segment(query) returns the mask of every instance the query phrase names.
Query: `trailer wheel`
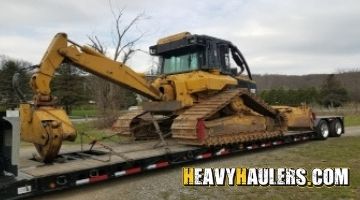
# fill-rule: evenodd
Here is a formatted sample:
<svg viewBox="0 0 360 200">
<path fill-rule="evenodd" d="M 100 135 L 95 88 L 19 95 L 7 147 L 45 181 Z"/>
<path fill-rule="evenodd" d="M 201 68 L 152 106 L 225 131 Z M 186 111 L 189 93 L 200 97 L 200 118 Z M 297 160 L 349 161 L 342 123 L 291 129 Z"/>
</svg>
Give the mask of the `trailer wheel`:
<svg viewBox="0 0 360 200">
<path fill-rule="evenodd" d="M 316 131 L 318 139 L 324 140 L 328 138 L 330 132 L 329 130 L 329 126 L 327 122 L 328 121 L 322 120 L 320 120 L 316 128 Z"/>
<path fill-rule="evenodd" d="M 341 120 L 336 119 L 334 120 L 330 123 L 330 136 L 333 137 L 340 137 L 343 132 L 343 126 L 341 122 L 339 121 Z"/>
</svg>

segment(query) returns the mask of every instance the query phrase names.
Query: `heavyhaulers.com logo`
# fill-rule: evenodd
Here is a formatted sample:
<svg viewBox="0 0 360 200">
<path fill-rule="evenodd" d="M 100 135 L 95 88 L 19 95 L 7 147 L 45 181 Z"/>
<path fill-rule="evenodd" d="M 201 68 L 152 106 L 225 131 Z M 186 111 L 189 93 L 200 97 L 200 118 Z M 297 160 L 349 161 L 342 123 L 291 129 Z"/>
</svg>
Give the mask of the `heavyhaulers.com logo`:
<svg viewBox="0 0 360 200">
<path fill-rule="evenodd" d="M 182 180 L 184 186 L 223 186 L 227 185 L 232 186 L 310 186 L 349 186 L 349 168 L 327 168 L 323 169 L 317 168 L 313 169 L 310 173 L 306 170 L 302 168 L 292 169 L 294 168 L 215 168 L 198 168 L 184 167 L 182 171 Z"/>
</svg>

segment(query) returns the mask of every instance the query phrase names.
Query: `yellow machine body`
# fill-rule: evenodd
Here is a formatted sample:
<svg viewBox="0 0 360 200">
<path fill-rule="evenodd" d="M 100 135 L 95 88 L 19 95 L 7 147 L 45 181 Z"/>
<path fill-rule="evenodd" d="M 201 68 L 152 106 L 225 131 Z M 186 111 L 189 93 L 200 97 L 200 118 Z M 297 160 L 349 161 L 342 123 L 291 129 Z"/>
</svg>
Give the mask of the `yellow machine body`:
<svg viewBox="0 0 360 200">
<path fill-rule="evenodd" d="M 289 130 L 313 130 L 314 128 L 314 120 L 313 113 L 310 107 L 306 106 L 307 105 L 304 105 L 296 107 L 284 106 L 271 106 L 282 113 L 286 116 L 287 124 Z"/>
<path fill-rule="evenodd" d="M 311 120 L 308 111 L 290 107 L 274 109 L 253 94 L 248 85 L 254 84 L 246 62 L 238 49 L 229 42 L 207 36 L 191 35 L 188 31 L 158 40 L 158 45 L 166 45 L 170 43 L 179 44 L 181 48 L 187 45 L 194 45 L 189 49 L 192 53 L 198 47 L 204 54 L 196 54 L 199 63 L 206 58 L 209 62 L 200 64 L 198 68 L 174 73 L 161 73 L 151 82 L 147 81 L 143 74 L 137 73 L 124 64 L 113 60 L 87 46 L 81 46 L 69 40 L 65 33 L 60 33 L 55 36 L 36 71 L 30 81 L 34 94 L 33 102 L 20 105 L 21 129 L 21 138 L 26 141 L 34 143 L 44 162 L 50 162 L 56 158 L 63 140 L 75 140 L 76 132 L 64 110 L 56 105 L 55 98 L 51 95 L 50 84 L 57 70 L 63 62 L 68 62 L 83 70 L 96 75 L 148 98 L 151 102 L 144 106 L 144 110 L 129 113 L 120 117 L 113 127 L 120 134 L 127 132 L 126 135 L 145 136 L 150 132 L 171 131 L 173 137 L 183 143 L 197 145 L 218 145 L 281 136 L 287 129 L 287 122 L 293 127 L 311 127 Z M 225 54 L 230 48 L 235 61 L 242 70 L 238 73 L 228 65 L 229 54 Z M 246 69 L 249 77 L 240 74 Z M 149 51 L 163 51 L 163 47 Z M 190 57 L 182 61 L 191 63 Z M 217 67 L 217 63 L 221 63 L 223 67 Z M 169 53 L 165 51 L 164 56 L 169 56 Z M 178 43 L 185 41 L 186 45 Z M 206 44 L 206 40 L 213 43 Z M 173 48 L 172 44 L 166 48 Z M 174 57 L 175 61 L 181 57 Z M 225 56 L 217 56 L 221 53 Z"/>
<path fill-rule="evenodd" d="M 164 91 L 162 97 L 164 101 L 168 101 L 175 100 L 181 102 L 182 106 L 185 107 L 192 106 L 195 100 L 197 101 L 193 94 L 198 93 L 204 91 L 219 91 L 230 85 L 237 85 L 237 80 L 229 76 L 216 74 L 216 72 L 212 73 L 211 72 L 197 71 L 186 73 L 181 74 L 170 75 L 158 78 L 151 84 L 155 87 L 159 89 L 159 91 Z"/>
</svg>

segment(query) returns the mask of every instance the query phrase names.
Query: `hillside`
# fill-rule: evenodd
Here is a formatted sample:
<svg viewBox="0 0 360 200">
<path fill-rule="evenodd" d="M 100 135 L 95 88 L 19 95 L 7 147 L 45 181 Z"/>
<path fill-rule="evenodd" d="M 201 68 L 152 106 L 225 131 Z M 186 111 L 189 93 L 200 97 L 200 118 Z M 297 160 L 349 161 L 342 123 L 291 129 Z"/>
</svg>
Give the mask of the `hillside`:
<svg viewBox="0 0 360 200">
<path fill-rule="evenodd" d="M 320 74 L 300 75 L 302 76 L 296 75 L 276 75 L 266 74 L 264 75 L 253 75 L 254 79 L 257 83 L 258 88 L 261 92 L 261 90 L 267 90 L 282 87 L 286 89 L 296 89 L 310 87 L 314 87 L 318 88 L 321 86 L 328 74 Z M 347 89 L 351 98 L 355 100 L 360 101 L 360 72 L 358 71 L 356 72 L 347 72 L 336 74 L 337 79 L 341 81 L 342 85 Z"/>
</svg>

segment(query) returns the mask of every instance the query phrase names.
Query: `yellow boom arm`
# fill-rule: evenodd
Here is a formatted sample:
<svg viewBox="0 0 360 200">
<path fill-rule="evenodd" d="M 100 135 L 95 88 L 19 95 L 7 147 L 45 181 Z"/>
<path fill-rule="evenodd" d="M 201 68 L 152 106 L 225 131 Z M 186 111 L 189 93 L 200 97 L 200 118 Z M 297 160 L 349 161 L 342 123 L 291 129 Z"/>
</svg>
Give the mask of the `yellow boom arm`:
<svg viewBox="0 0 360 200">
<path fill-rule="evenodd" d="M 32 76 L 31 83 L 33 89 L 36 94 L 41 95 L 39 101 L 45 101 L 50 97 L 50 83 L 56 70 L 65 59 L 72 62 L 76 66 L 86 71 L 118 84 L 146 97 L 153 100 L 161 100 L 160 92 L 149 84 L 147 82 L 141 75 L 135 72 L 129 67 L 122 63 L 111 60 L 102 54 L 97 52 L 90 47 L 84 46 L 80 46 L 68 40 L 66 33 L 58 33 L 54 38 L 42 60 L 38 71 Z"/>
<path fill-rule="evenodd" d="M 22 140 L 33 143 L 37 149 L 43 162 L 50 162 L 56 158 L 60 149 L 63 140 L 68 140 L 73 141 L 76 137 L 76 132 L 70 120 L 62 108 L 58 107 L 54 104 L 54 98 L 51 96 L 50 83 L 56 71 L 64 61 L 73 63 L 77 67 L 127 88 L 153 100 L 161 100 L 161 95 L 159 91 L 145 80 L 142 75 L 135 72 L 127 66 L 119 62 L 114 61 L 86 46 L 80 46 L 73 42 L 67 39 L 67 34 L 60 33 L 55 36 L 43 58 L 37 71 L 32 77 L 30 82 L 34 93 L 34 104 L 20 104 L 21 136 Z"/>
</svg>

